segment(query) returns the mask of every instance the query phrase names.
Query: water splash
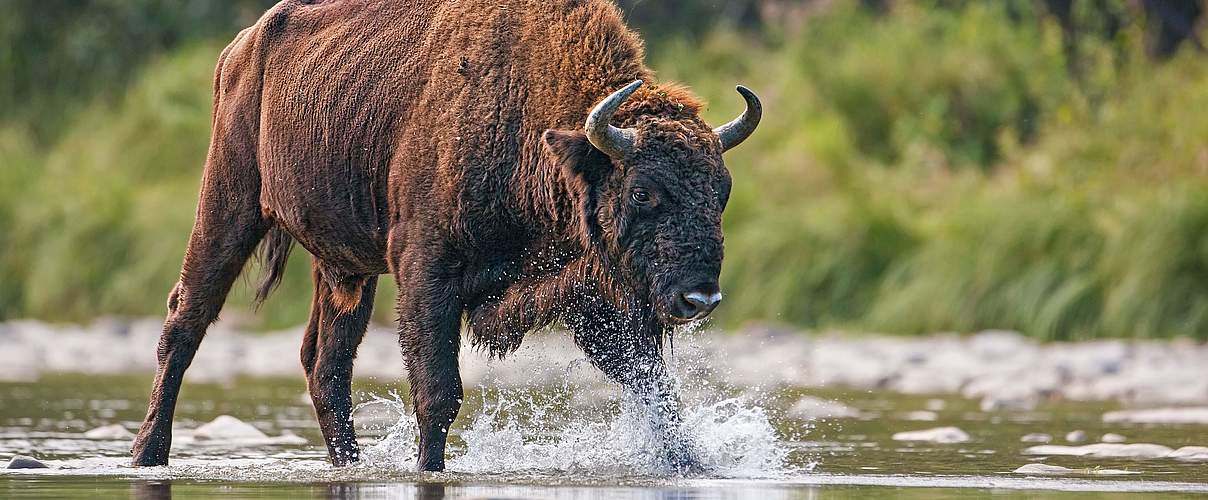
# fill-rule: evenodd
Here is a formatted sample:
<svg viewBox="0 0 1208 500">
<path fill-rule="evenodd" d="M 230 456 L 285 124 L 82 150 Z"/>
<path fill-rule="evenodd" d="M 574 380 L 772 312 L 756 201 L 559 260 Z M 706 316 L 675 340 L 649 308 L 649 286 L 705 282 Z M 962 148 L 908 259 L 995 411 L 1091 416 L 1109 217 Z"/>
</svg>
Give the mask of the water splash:
<svg viewBox="0 0 1208 500">
<path fill-rule="evenodd" d="M 363 429 L 381 436 L 375 443 L 362 449 L 361 466 L 370 467 L 396 468 L 409 470 L 414 469 L 418 448 L 417 442 L 418 430 L 417 424 L 412 414 L 406 410 L 402 397 L 391 390 L 388 398 L 369 394 L 369 400 L 358 404 L 354 410 L 354 414 L 373 408 L 380 415 L 384 414 L 393 417 L 384 420 L 379 417 L 367 424 L 361 423 Z"/>
<path fill-rule="evenodd" d="M 674 474 L 674 468 L 664 461 L 660 441 L 646 413 L 637 402 L 626 400 L 612 410 L 597 408 L 566 414 L 564 397 L 539 400 L 522 391 L 500 391 L 492 396 L 484 396 L 483 408 L 471 417 L 469 426 L 458 434 L 465 447 L 452 453 L 448 470 L 467 473 L 571 473 L 599 476 L 668 476 Z M 787 448 L 780 440 L 764 409 L 729 397 L 712 403 L 685 407 L 683 414 L 683 431 L 710 477 L 776 477 L 786 473 Z M 375 398 L 368 403 L 384 405 L 398 410 L 399 420 L 389 427 L 382 438 L 364 451 L 364 463 L 370 467 L 397 467 L 407 469 L 414 467 L 417 430 L 412 414 L 403 410 L 402 399 L 395 395 L 390 398 Z"/>
</svg>

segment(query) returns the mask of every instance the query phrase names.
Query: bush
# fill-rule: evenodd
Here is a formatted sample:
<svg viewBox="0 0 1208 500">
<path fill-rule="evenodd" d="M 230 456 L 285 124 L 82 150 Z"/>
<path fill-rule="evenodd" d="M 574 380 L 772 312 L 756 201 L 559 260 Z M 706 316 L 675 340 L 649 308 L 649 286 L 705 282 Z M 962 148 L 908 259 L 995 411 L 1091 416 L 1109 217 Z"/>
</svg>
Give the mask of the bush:
<svg viewBox="0 0 1208 500">
<path fill-rule="evenodd" d="M 725 306 L 718 311 L 723 325 L 755 320 L 905 333 L 1011 327 L 1040 338 L 1208 336 L 1208 114 L 1208 59 L 1188 50 L 1161 64 L 1145 58 L 1141 24 L 1125 24 L 1112 37 L 1083 39 L 1075 66 L 1057 24 L 1021 3 L 944 2 L 946 8 L 897 1 L 886 14 L 842 4 L 785 15 L 762 35 L 703 24 L 686 35 L 668 34 L 651 43 L 650 62 L 665 79 L 686 82 L 711 103 L 705 118 L 719 124 L 742 111 L 735 81 L 758 90 L 768 111 L 759 133 L 725 157 L 736 182 L 726 217 Z M 0 149 L 6 182 L 0 183 L 0 318 L 31 316 L 83 322 L 98 314 L 158 315 L 177 274 L 192 219 L 209 132 L 210 76 L 221 43 L 185 44 L 130 75 L 131 84 L 114 99 L 101 95 L 65 118 L 48 145 L 36 126 L 12 117 L 0 124 Z M 301 250 L 292 258 L 284 285 L 250 326 L 273 327 L 303 322 L 310 294 L 308 261 Z M 393 287 L 385 279 L 379 291 L 378 320 L 391 320 Z M 238 286 L 226 315 L 248 313 L 248 287 Z M 52 86 L 44 98 L 59 103 Z"/>
<path fill-rule="evenodd" d="M 738 80 L 758 90 L 768 111 L 765 123 L 750 142 L 727 156 L 737 186 L 727 216 L 727 261 L 723 275 L 728 300 L 720 315 L 725 323 L 762 319 L 816 327 L 842 327 L 906 333 L 1010 327 L 1041 338 L 1208 336 L 1203 297 L 1208 297 L 1202 221 L 1208 174 L 1208 119 L 1203 114 L 1208 65 L 1202 57 L 1188 52 L 1163 65 L 1143 58 L 1139 26 L 1127 27 L 1114 39 L 1082 41 L 1079 73 L 1070 73 L 1060 32 L 1053 22 L 1000 8 L 1001 4 L 973 3 L 950 9 L 927 9 L 900 3 L 891 16 L 874 16 L 855 8 L 837 8 L 801 23 L 801 33 L 761 41 L 720 31 L 696 46 L 670 44 L 654 52 L 655 66 L 667 76 L 689 83 L 717 107 L 707 114 L 715 124 L 737 113 L 741 105 L 728 86 Z"/>
<path fill-rule="evenodd" d="M 40 156 L 19 158 L 13 163 L 28 177 L 18 184 L 22 192 L 12 198 L 39 202 L 2 204 L 12 222 L 3 253 L 16 269 L 16 279 L 6 283 L 3 310 L 8 317 L 19 315 L 85 322 L 98 314 L 162 315 L 167 294 L 176 279 L 194 215 L 201 171 L 209 139 L 212 69 L 221 46 L 212 44 L 187 48 L 150 65 L 114 105 L 103 99 L 82 111 L 55 146 Z M 274 314 L 265 325 L 278 326 L 304 321 L 308 302 L 292 300 L 289 320 Z M 305 257 L 300 255 L 287 289 L 309 291 Z M 237 303 L 248 295 L 239 291 Z"/>
<path fill-rule="evenodd" d="M 217 36 L 229 38 L 237 29 L 251 24 L 273 0 L 225 0 L 221 2 L 206 0 L 9 0 L 4 3 L 4 16 L 0 17 L 0 73 L 6 76 L 0 80 L 0 120 L 21 120 L 40 145 L 52 142 L 73 111 L 98 93 L 121 88 L 140 72 L 142 63 L 156 55 L 191 41 Z"/>
</svg>

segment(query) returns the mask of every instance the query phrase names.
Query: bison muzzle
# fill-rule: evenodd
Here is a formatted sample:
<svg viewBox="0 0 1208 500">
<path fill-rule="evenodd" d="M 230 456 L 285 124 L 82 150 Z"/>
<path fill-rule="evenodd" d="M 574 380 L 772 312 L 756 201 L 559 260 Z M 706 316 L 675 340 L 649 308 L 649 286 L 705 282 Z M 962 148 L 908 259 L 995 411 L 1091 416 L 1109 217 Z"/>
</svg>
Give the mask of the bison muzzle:
<svg viewBox="0 0 1208 500">
<path fill-rule="evenodd" d="M 195 221 L 158 347 L 158 366 L 146 418 L 132 448 L 135 465 L 162 465 L 168 462 L 173 414 L 184 373 L 246 261 L 260 247 L 267 275 L 256 296 L 262 301 L 279 280 L 295 241 L 312 255 L 314 294 L 300 359 L 333 465 L 358 461 L 350 389 L 353 360 L 370 318 L 378 275 L 391 274 L 398 284 L 399 338 L 419 429 L 419 470 L 442 471 L 447 433 L 458 412 L 463 393 L 458 364 L 463 323 L 474 346 L 501 357 L 517 349 L 526 333 L 556 323 L 567 327 L 594 365 L 648 407 L 665 444 L 667 463 L 684 471 L 695 467 L 692 446 L 679 435 L 677 402 L 661 349 L 673 326 L 706 317 L 722 299 L 718 283 L 723 254 L 721 219 L 732 185 L 721 154 L 747 139 L 761 119 L 760 101 L 749 89 L 738 87 L 747 111 L 714 130 L 700 119 L 701 102 L 680 86 L 655 83 L 637 36 L 625 27 L 615 6 L 603 0 L 428 0 L 404 2 L 287 0 L 275 6 L 223 50 L 215 71 L 212 133 Z"/>
</svg>

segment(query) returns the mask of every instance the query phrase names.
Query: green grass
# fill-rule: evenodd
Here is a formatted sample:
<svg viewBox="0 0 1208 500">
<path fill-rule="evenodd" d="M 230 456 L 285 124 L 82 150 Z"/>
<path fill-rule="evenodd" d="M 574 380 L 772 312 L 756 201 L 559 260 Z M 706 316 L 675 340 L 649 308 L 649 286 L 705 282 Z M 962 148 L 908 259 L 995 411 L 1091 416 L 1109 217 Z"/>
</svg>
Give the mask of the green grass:
<svg viewBox="0 0 1208 500">
<path fill-rule="evenodd" d="M 650 62 L 663 78 L 686 82 L 711 103 L 705 118 L 718 124 L 742 110 L 732 85 L 744 82 L 762 95 L 768 112 L 758 134 L 726 157 L 736 182 L 726 218 L 725 306 L 718 313 L 723 326 L 766 320 L 806 327 L 913 333 L 1011 328 L 1045 339 L 1184 336 L 1208 339 L 1208 113 L 1208 58 L 1190 51 L 1161 64 L 1144 57 L 1139 24 L 1126 25 L 1115 40 L 1086 39 L 1080 49 L 1079 77 L 1072 77 L 1055 23 L 1028 12 L 1009 14 L 998 3 L 975 2 L 948 9 L 927 9 L 905 2 L 883 17 L 843 6 L 788 20 L 761 36 L 722 30 L 698 38 L 666 37 L 650 50 Z M 117 99 L 100 98 L 69 116 L 52 145 L 41 145 L 23 118 L 0 122 L 0 150 L 6 183 L 0 181 L 0 317 L 86 321 L 100 314 L 159 315 L 177 272 L 192 219 L 208 135 L 211 74 L 220 41 L 172 50 L 140 69 Z M 279 327 L 304 322 L 310 293 L 307 257 L 298 251 L 282 287 L 256 317 L 248 308 L 249 287 L 240 285 L 225 313 L 253 327 Z M 378 320 L 391 320 L 393 287 L 384 283 L 379 294 Z"/>
</svg>

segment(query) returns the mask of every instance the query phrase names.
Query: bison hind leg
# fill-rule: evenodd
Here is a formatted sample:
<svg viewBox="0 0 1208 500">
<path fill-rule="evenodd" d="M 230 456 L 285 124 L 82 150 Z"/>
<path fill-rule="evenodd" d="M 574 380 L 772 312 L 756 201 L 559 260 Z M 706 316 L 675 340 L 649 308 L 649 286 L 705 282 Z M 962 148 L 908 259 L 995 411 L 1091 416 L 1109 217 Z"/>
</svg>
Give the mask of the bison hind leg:
<svg viewBox="0 0 1208 500">
<path fill-rule="evenodd" d="M 167 465 L 171 443 L 171 430 L 175 407 L 185 372 L 191 363 L 209 325 L 216 320 L 231 287 L 268 227 L 268 223 L 261 216 L 256 199 L 251 196 L 231 198 L 222 191 L 203 191 L 198 217 L 188 244 L 180 279 L 168 295 L 168 312 L 157 347 L 158 365 L 145 419 L 132 447 L 133 463 L 137 466 Z"/>
<path fill-rule="evenodd" d="M 332 286 L 322 265 L 316 260 L 313 267 L 314 289 L 311 312 L 301 351 L 301 361 L 307 377 L 308 387 L 332 463 L 337 466 L 358 462 L 359 454 L 352 417 L 351 379 L 356 352 L 362 340 L 372 313 L 377 276 L 364 276 L 355 278 L 355 299 L 351 299 L 353 292 Z M 346 305 L 348 300 L 354 300 L 351 306 Z"/>
</svg>

